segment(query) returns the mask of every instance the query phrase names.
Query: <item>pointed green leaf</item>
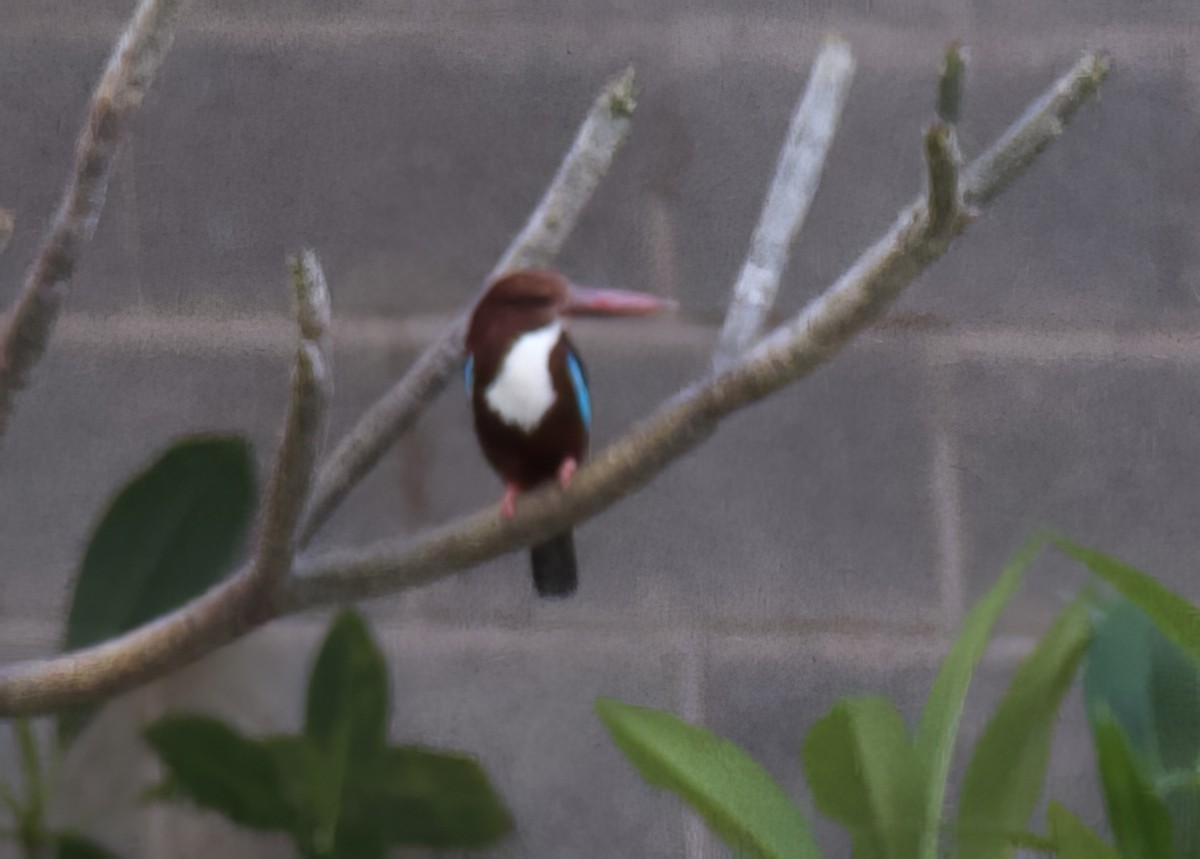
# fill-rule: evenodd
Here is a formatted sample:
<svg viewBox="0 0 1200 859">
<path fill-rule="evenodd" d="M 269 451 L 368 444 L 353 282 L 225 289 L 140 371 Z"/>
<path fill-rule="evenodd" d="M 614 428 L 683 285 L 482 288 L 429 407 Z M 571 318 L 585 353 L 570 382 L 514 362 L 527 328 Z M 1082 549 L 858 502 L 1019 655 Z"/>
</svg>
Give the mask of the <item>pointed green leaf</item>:
<svg viewBox="0 0 1200 859">
<path fill-rule="evenodd" d="M 343 799 L 359 764 L 372 759 L 385 747 L 390 705 L 387 666 L 362 617 L 352 610 L 344 610 L 333 622 L 315 662 L 309 681 L 307 693 L 305 733 L 315 753 L 312 764 L 318 769 L 311 781 L 316 822 L 314 843 L 319 850 L 334 849 Z"/>
<path fill-rule="evenodd" d="M 821 856 L 803 815 L 769 774 L 733 743 L 662 711 L 634 706 L 609 698 L 599 698 L 594 707 L 620 749 L 649 784 L 672 791 L 684 799 L 739 856 L 796 859 Z"/>
<path fill-rule="evenodd" d="M 1169 771 L 1190 770 L 1200 761 L 1200 719 L 1180 718 L 1180 714 L 1200 712 L 1200 665 L 1190 660 L 1177 644 L 1165 636 L 1145 613 L 1128 601 L 1120 601 L 1107 609 L 1098 625 L 1096 639 L 1089 653 L 1084 689 L 1089 707 L 1107 707 L 1121 726 L 1144 765 L 1157 776 Z"/>
<path fill-rule="evenodd" d="M 1004 833 L 1026 829 L 1041 793 L 1047 769 L 1053 731 L 1061 702 L 1071 686 L 1091 635 L 1088 600 L 1080 598 L 1063 610 L 1033 652 L 1018 667 L 1007 691 L 976 744 L 968 765 L 959 799 L 956 854 L 981 859 L 1006 859 L 1012 855 L 1012 844 Z"/>
<path fill-rule="evenodd" d="M 176 608 L 207 590 L 228 572 L 242 544 L 255 506 L 254 464 L 248 443 L 238 438 L 201 436 L 184 439 L 171 447 L 148 468 L 136 476 L 116 495 L 93 533 L 76 580 L 65 635 L 65 649 L 74 650 L 126 632 Z M 59 737 L 65 744 L 76 735 L 95 709 L 82 708 L 66 712 L 59 721 Z"/>
<path fill-rule="evenodd" d="M 117 854 L 109 850 L 102 845 L 86 837 L 73 832 L 61 832 L 54 837 L 56 859 L 117 859 Z"/>
<path fill-rule="evenodd" d="M 291 831 L 296 823 L 296 808 L 288 801 L 287 792 L 273 752 L 261 742 L 246 738 L 223 722 L 210 717 L 181 715 L 164 717 L 147 728 L 143 734 L 166 768 L 173 795 L 185 796 L 198 805 L 220 812 L 236 823 L 256 829 Z"/>
<path fill-rule="evenodd" d="M 378 829 L 385 844 L 442 848 L 483 847 L 496 842 L 512 829 L 511 818 L 478 762 L 468 756 L 409 746 L 382 749 L 371 763 L 357 772 L 349 788 L 338 830 L 339 842 L 345 830 Z"/>
<path fill-rule="evenodd" d="M 823 813 L 843 824 L 853 836 L 855 858 L 872 857 L 903 859 L 916 855 L 924 823 L 923 800 L 926 777 L 901 716 L 889 700 L 875 696 L 842 699 L 807 733 L 802 752 L 805 772 L 814 800 Z"/>
<path fill-rule="evenodd" d="M 1160 630 L 1184 649 L 1193 660 L 1200 661 L 1200 609 L 1162 585 L 1151 577 L 1131 566 L 1061 537 L 1056 537 L 1053 544 L 1066 554 L 1087 566 L 1093 574 L 1110 584 L 1129 600 L 1139 606 L 1157 625 Z"/>
<path fill-rule="evenodd" d="M 345 610 L 335 619 L 318 655 L 308 684 L 305 733 L 319 749 L 356 759 L 369 758 L 386 744 L 390 702 L 387 666 L 362 617 L 353 610 Z"/>
<path fill-rule="evenodd" d="M 1153 704 L 1149 694 L 1152 661 L 1150 631 L 1154 624 L 1135 606 L 1125 600 L 1114 605 L 1097 621 L 1094 639 L 1089 649 L 1083 676 L 1083 690 L 1087 710 L 1097 712 L 1107 709 L 1121 727 L 1137 757 L 1146 765 L 1148 773 L 1161 773 L 1161 761 L 1155 739 Z"/>
<path fill-rule="evenodd" d="M 1121 859 L 1120 854 L 1112 847 L 1107 844 L 1072 813 L 1057 802 L 1051 802 L 1047 812 L 1051 835 L 1059 859 Z"/>
<path fill-rule="evenodd" d="M 1172 827 L 1166 806 L 1154 793 L 1139 768 L 1129 742 L 1110 712 L 1103 710 L 1090 715 L 1108 818 L 1121 855 L 1125 859 L 1159 859 L 1172 855 Z"/>
<path fill-rule="evenodd" d="M 1183 783 L 1183 789 L 1173 789 L 1165 796 L 1175 839 L 1174 856 L 1200 855 L 1200 793 L 1188 784 L 1200 757 L 1200 718 L 1186 716 L 1200 713 L 1200 668 L 1177 644 L 1163 634 L 1143 611 L 1124 599 L 1109 607 L 1098 623 L 1095 640 L 1090 648 L 1084 678 L 1084 692 L 1089 711 L 1108 710 L 1123 730 L 1144 774 L 1153 782 Z"/>
<path fill-rule="evenodd" d="M 942 664 L 929 695 L 915 739 L 915 746 L 928 778 L 925 809 L 924 838 L 920 853 L 926 859 L 937 857 L 937 834 L 941 818 L 947 779 L 966 696 L 974 670 L 983 654 L 996 621 L 1016 591 L 1028 567 L 1050 538 L 1049 533 L 1040 533 L 1033 536 L 1010 560 L 996 583 L 968 614 L 957 639 Z"/>
</svg>

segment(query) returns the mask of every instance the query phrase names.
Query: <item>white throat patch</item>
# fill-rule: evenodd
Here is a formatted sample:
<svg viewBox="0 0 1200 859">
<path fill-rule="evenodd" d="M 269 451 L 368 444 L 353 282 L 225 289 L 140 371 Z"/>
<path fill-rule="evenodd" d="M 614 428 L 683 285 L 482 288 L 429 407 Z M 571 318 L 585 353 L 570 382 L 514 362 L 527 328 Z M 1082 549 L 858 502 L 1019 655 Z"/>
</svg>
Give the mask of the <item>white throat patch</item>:
<svg viewBox="0 0 1200 859">
<path fill-rule="evenodd" d="M 528 432 L 536 428 L 555 401 L 555 393 L 549 367 L 549 356 L 562 335 L 562 323 L 557 321 L 542 328 L 525 333 L 514 342 L 494 379 L 485 392 L 486 402 L 501 419 Z"/>
</svg>

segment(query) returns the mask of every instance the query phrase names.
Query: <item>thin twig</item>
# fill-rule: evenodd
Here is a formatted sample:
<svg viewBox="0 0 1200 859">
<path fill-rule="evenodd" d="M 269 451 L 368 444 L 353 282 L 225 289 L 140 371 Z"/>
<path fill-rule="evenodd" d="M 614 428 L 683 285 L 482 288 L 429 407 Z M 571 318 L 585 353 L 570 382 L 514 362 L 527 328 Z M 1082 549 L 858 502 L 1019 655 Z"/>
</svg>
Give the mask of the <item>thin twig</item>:
<svg viewBox="0 0 1200 859">
<path fill-rule="evenodd" d="M 77 144 L 73 172 L 62 201 L 34 265 L 30 269 L 0 345 L 0 437 L 4 434 L 17 392 L 27 386 L 30 373 L 47 348 L 52 330 L 83 245 L 91 238 L 104 203 L 107 184 L 120 149 L 122 139 L 172 41 L 175 21 L 186 0 L 142 0 L 111 56 L 90 103 L 87 118 Z"/>
<path fill-rule="evenodd" d="M 943 62 L 943 68 L 940 76 L 935 110 L 938 120 L 947 125 L 953 126 L 957 124 L 961 110 L 964 87 L 966 64 L 965 50 L 957 43 L 953 43 L 947 48 Z"/>
<path fill-rule="evenodd" d="M 767 316 L 775 301 L 792 242 L 802 226 L 819 184 L 828 150 L 835 134 L 854 73 L 855 63 L 849 45 L 838 37 L 830 37 L 825 41 L 812 69 L 806 89 L 796 108 L 746 257 L 734 288 L 732 298 L 719 339 L 714 361 L 716 369 L 724 369 L 760 336 Z"/>
<path fill-rule="evenodd" d="M 925 134 L 924 145 L 929 188 L 928 193 L 928 230 L 932 235 L 939 236 L 951 231 L 960 208 L 959 193 L 959 170 L 958 149 L 953 128 L 939 121 L 929 128 Z"/>
<path fill-rule="evenodd" d="M 318 454 L 325 437 L 332 382 L 329 365 L 327 332 L 330 319 L 330 302 L 324 274 L 314 253 L 307 249 L 289 264 L 297 320 L 301 338 L 297 351 L 289 407 L 282 439 L 264 504 L 263 524 L 253 574 L 266 592 L 265 598 L 274 599 L 291 567 L 296 545 L 296 529 L 306 501 Z"/>
<path fill-rule="evenodd" d="M 114 694 L 178 668 L 280 615 L 311 607 L 415 587 L 552 534 L 581 521 L 643 486 L 669 462 L 710 436 L 722 418 L 814 370 L 883 313 L 900 292 L 949 246 L 949 237 L 930 234 L 928 210 L 924 195 L 902 213 L 892 229 L 798 317 L 771 333 L 729 369 L 686 390 L 580 470 L 566 492 L 554 488 L 528 493 L 513 520 L 503 522 L 492 507 L 410 543 L 385 542 L 357 552 L 339 552 L 301 561 L 280 602 L 261 599 L 251 566 L 187 605 L 132 632 L 96 646 L 49 659 L 12 664 L 0 669 L 0 716 L 39 713 Z M 1007 184 L 1049 143 L 1072 114 L 1093 95 L 1107 71 L 1107 61 L 1090 55 L 1054 86 L 1051 99 L 1043 99 L 1003 136 L 1010 146 L 991 149 L 967 171 L 975 199 L 991 199 Z M 967 211 L 954 221 L 955 233 L 967 226 L 977 213 Z"/>
<path fill-rule="evenodd" d="M 416 360 L 403 377 L 368 410 L 322 464 L 299 534 L 299 545 L 306 546 L 353 487 L 365 477 L 393 443 L 408 430 L 461 364 L 468 314 L 461 314 Z M 487 284 L 508 270 L 547 265 L 560 250 L 628 134 L 635 105 L 634 74 L 632 66 L 607 84 L 595 101 L 551 183 L 523 230 L 517 235 L 487 278 Z"/>
<path fill-rule="evenodd" d="M 1078 109 L 1093 96 L 1109 70 L 1110 61 L 1104 54 L 1088 54 L 1066 75 L 1025 111 L 1024 115 L 1001 135 L 984 154 L 974 161 L 963 177 L 963 199 L 967 206 L 982 207 L 1006 189 L 1053 140 L 1062 133 Z"/>
</svg>

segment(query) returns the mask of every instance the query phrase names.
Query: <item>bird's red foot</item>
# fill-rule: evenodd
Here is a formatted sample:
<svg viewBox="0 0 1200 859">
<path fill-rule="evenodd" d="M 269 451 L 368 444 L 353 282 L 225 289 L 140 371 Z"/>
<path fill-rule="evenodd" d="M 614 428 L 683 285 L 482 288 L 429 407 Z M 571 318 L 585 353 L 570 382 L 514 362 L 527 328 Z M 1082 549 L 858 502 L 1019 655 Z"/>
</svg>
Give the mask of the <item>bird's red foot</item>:
<svg viewBox="0 0 1200 859">
<path fill-rule="evenodd" d="M 516 513 L 516 509 L 517 497 L 519 493 L 519 486 L 515 483 L 506 483 L 505 492 L 501 502 L 501 516 L 505 519 L 510 519 L 514 517 Z"/>
<path fill-rule="evenodd" d="M 560 485 L 564 490 L 568 487 L 574 475 L 578 468 L 578 463 L 576 459 L 572 457 L 567 457 L 561 464 L 558 470 L 557 477 Z"/>
</svg>

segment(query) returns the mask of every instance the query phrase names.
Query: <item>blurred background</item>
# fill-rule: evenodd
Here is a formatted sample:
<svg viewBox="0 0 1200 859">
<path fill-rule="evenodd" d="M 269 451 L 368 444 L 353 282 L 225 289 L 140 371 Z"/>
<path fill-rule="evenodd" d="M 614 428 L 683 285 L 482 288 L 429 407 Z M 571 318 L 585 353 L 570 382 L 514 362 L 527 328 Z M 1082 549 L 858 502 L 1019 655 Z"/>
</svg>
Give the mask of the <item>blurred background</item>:
<svg viewBox="0 0 1200 859">
<path fill-rule="evenodd" d="M 1115 71 L 1069 132 L 906 294 L 893 315 L 812 377 L 738 416 L 646 489 L 577 530 L 582 588 L 561 604 L 534 600 L 523 555 L 505 558 L 423 590 L 366 606 L 392 669 L 395 738 L 476 753 L 514 812 L 518 830 L 491 856 L 725 856 L 676 798 L 648 789 L 611 743 L 591 709 L 598 694 L 669 709 L 742 743 L 803 803 L 800 738 L 839 696 L 882 691 L 914 719 L 957 621 L 1036 526 L 1049 525 L 1138 565 L 1198 598 L 1200 361 L 1200 6 L 1191 0 L 1077 0 L 1037 8 L 980 0 L 488 2 L 194 0 L 116 172 L 95 241 L 86 250 L 51 351 L 19 405 L 0 460 L 0 658 L 52 653 L 59 639 L 68 583 L 92 526 L 114 488 L 179 434 L 203 429 L 247 433 L 265 466 L 282 420 L 293 338 L 284 254 L 311 245 L 326 265 L 337 317 L 333 439 L 341 436 L 473 292 L 539 198 L 600 87 L 632 62 L 640 91 L 632 134 L 558 263 L 576 281 L 648 290 L 680 300 L 677 319 L 576 326 L 592 379 L 596 444 L 606 444 L 704 369 L 791 114 L 822 36 L 834 30 L 850 41 L 860 66 L 821 187 L 784 279 L 779 313 L 790 314 L 828 285 L 922 187 L 921 130 L 930 121 L 942 49 L 959 38 L 972 57 L 959 139 L 970 159 L 1087 48 L 1108 48 Z M 118 700 L 66 761 L 62 815 L 130 856 L 290 856 L 288 841 L 241 832 L 216 815 L 137 803 L 155 773 L 136 726 L 169 709 L 221 713 L 249 732 L 296 729 L 309 662 L 329 617 L 313 615 L 278 622 L 181 673 Z M 16 211 L 16 234 L 0 262 L 0 304 L 8 307 L 60 195 L 88 95 L 133 4 L 127 0 L 6 0 L 0 7 L 0 205 Z M 321 532 L 320 548 L 413 533 L 498 500 L 500 487 L 476 450 L 466 404 L 454 385 Z M 1020 656 L 1085 579 L 1066 562 L 1046 556 L 1009 612 L 969 700 L 964 742 L 977 735 Z M 1081 706 L 1069 698 L 1053 755 L 1049 791 L 1095 825 L 1103 818 Z M 829 825 L 818 834 L 840 856 L 849 844 Z M 7 732 L 0 732 L 0 760 L 14 760 Z"/>
</svg>

